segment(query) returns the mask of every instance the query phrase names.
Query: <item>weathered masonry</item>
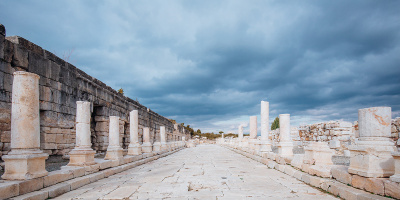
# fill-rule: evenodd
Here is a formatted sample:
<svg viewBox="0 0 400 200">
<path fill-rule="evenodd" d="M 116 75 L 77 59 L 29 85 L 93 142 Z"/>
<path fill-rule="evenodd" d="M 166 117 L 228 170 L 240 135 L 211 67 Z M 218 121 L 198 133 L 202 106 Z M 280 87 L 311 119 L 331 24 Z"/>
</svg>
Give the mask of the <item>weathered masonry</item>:
<svg viewBox="0 0 400 200">
<path fill-rule="evenodd" d="M 4 26 L 0 24 L 0 156 L 5 155 L 10 151 L 11 129 L 11 103 L 13 76 L 14 71 L 26 71 L 39 75 L 40 125 L 40 149 L 51 155 L 67 155 L 75 146 L 75 131 L 76 102 L 81 101 L 91 102 L 91 118 L 90 123 L 92 148 L 98 152 L 105 152 L 108 146 L 109 116 L 116 116 L 120 118 L 119 123 L 120 145 L 126 152 L 130 143 L 129 130 L 129 113 L 133 110 L 138 110 L 139 135 L 138 140 L 142 142 L 143 127 L 149 127 L 151 142 L 159 142 L 160 126 L 165 126 L 166 141 L 180 140 L 184 137 L 189 138 L 189 132 L 179 125 L 173 123 L 166 118 L 156 113 L 138 102 L 120 94 L 102 82 L 94 78 L 50 52 L 19 36 L 6 37 L 6 31 Z"/>
</svg>

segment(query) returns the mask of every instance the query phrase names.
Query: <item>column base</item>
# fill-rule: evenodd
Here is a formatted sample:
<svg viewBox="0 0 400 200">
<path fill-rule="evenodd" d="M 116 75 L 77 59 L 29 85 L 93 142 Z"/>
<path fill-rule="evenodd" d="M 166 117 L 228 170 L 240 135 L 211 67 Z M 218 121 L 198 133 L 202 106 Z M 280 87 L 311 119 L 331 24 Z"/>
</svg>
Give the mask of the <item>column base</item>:
<svg viewBox="0 0 400 200">
<path fill-rule="evenodd" d="M 153 145 L 153 151 L 157 152 L 161 151 L 161 143 L 159 142 L 155 142 Z"/>
<path fill-rule="evenodd" d="M 9 180 L 27 180 L 42 177 L 47 175 L 48 173 L 45 168 L 45 161 L 48 157 L 48 154 L 44 153 L 40 150 L 13 150 L 7 155 L 5 155 L 1 158 L 5 161 L 5 172 L 2 176 L 2 179 Z"/>
<path fill-rule="evenodd" d="M 388 141 L 361 141 L 356 141 L 356 144 L 349 147 L 350 152 L 350 165 L 347 171 L 352 174 L 356 174 L 365 177 L 379 178 L 384 177 L 389 177 L 395 174 L 394 160 L 391 153 L 397 151 L 397 150 L 393 143 Z"/>
<path fill-rule="evenodd" d="M 167 143 L 163 142 L 161 142 L 161 151 L 168 151 L 169 149 Z"/>
<path fill-rule="evenodd" d="M 128 155 L 134 155 L 132 156 L 140 155 L 142 154 L 141 147 L 142 146 L 138 143 L 134 144 L 129 144 L 128 149 Z"/>
<path fill-rule="evenodd" d="M 94 160 L 95 151 L 91 149 L 74 149 L 69 153 L 70 157 L 70 161 L 68 164 L 68 166 L 86 166 L 96 164 L 96 163 Z"/>
<path fill-rule="evenodd" d="M 143 143 L 141 146 L 141 148 L 143 153 L 152 153 L 153 148 L 150 142 L 146 143 Z"/>
<path fill-rule="evenodd" d="M 272 151 L 271 144 L 271 142 L 269 141 L 263 141 L 263 139 L 260 143 L 260 150 L 259 150 L 261 153 L 270 152 Z"/>
<path fill-rule="evenodd" d="M 122 160 L 123 158 L 123 149 L 120 147 L 109 147 L 107 150 L 106 155 L 104 159 L 107 160 Z"/>
<path fill-rule="evenodd" d="M 278 147 L 278 155 L 282 157 L 289 157 L 293 156 L 293 143 L 291 142 L 281 142 L 277 145 Z"/>
</svg>

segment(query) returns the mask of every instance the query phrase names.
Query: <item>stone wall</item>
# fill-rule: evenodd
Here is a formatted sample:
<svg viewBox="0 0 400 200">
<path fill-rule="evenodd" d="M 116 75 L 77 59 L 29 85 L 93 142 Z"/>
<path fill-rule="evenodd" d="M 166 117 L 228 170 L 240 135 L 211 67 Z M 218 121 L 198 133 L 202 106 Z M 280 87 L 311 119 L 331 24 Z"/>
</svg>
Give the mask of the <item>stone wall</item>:
<svg viewBox="0 0 400 200">
<path fill-rule="evenodd" d="M 139 140 L 141 140 L 143 127 L 149 127 L 153 141 L 159 138 L 159 127 L 163 125 L 166 129 L 168 140 L 179 139 L 183 136 L 189 137 L 189 132 L 180 126 L 175 127 L 171 121 L 137 102 L 119 93 L 102 82 L 84 72 L 76 67 L 37 45 L 19 36 L 6 37 L 4 26 L 0 25 L 0 156 L 6 154 L 10 151 L 10 136 L 11 102 L 13 71 L 26 71 L 40 75 L 40 111 L 41 133 L 41 149 L 50 154 L 65 155 L 75 146 L 75 125 L 76 101 L 92 101 L 92 109 L 91 128 L 93 149 L 99 152 L 107 150 L 108 141 L 108 116 L 120 116 L 121 146 L 125 148 L 129 145 L 129 112 L 135 109 L 139 110 Z"/>
</svg>

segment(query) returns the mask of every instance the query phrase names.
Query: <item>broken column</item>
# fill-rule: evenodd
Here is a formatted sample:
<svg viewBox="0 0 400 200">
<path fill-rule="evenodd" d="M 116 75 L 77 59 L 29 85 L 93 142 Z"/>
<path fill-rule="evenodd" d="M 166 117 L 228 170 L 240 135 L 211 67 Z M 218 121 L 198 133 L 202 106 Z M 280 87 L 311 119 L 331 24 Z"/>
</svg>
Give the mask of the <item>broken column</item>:
<svg viewBox="0 0 400 200">
<path fill-rule="evenodd" d="M 326 142 L 311 142 L 308 146 L 304 148 L 305 150 L 304 163 L 307 164 L 312 165 L 309 170 L 310 174 L 319 176 L 324 177 L 331 177 L 331 169 L 333 165 L 332 158 L 332 157 L 335 153 L 335 150 L 329 148 L 328 143 Z"/>
<path fill-rule="evenodd" d="M 144 127 L 143 130 L 143 137 L 142 152 L 145 153 L 152 153 L 153 147 L 152 149 L 152 145 L 150 141 L 150 131 L 148 127 Z"/>
<path fill-rule="evenodd" d="M 35 74 L 21 71 L 18 71 L 13 73 L 14 77 L 12 91 L 11 125 L 11 150 L 8 155 L 4 155 L 2 158 L 5 162 L 5 172 L 2 177 L 3 179 L 12 180 L 22 180 L 42 177 L 48 174 L 45 168 L 45 161 L 48 157 L 48 154 L 44 153 L 40 150 L 40 130 L 39 107 L 39 76 Z"/>
<path fill-rule="evenodd" d="M 280 114 L 279 117 L 280 128 L 280 132 L 279 137 L 280 141 L 278 145 L 278 154 L 283 157 L 289 157 L 293 156 L 293 143 L 291 139 L 291 135 L 290 118 L 290 114 Z"/>
<path fill-rule="evenodd" d="M 243 139 L 243 126 L 241 125 L 239 125 L 238 130 L 238 139 L 241 140 Z"/>
<path fill-rule="evenodd" d="M 119 124 L 119 117 L 117 116 L 110 116 L 109 119 L 109 144 L 107 150 L 107 152 L 105 158 L 107 160 L 121 160 L 123 157 L 123 150 L 120 145 Z"/>
<path fill-rule="evenodd" d="M 249 138 L 249 149 L 251 153 L 254 153 L 255 148 L 256 150 L 257 140 L 257 116 L 250 116 L 250 123 L 249 127 L 250 131 Z"/>
<path fill-rule="evenodd" d="M 350 154 L 350 165 L 348 171 L 350 173 L 366 177 L 389 177 L 395 173 L 394 164 L 394 160 L 392 156 L 392 152 L 397 152 L 394 142 L 390 140 L 391 132 L 391 107 L 372 107 L 370 108 L 360 109 L 358 113 L 359 135 L 358 141 L 355 141 L 354 145 L 349 146 Z"/>
<path fill-rule="evenodd" d="M 166 131 L 165 126 L 160 126 L 160 134 L 161 146 L 161 150 L 164 151 L 168 150 L 168 146 L 166 142 Z"/>
<path fill-rule="evenodd" d="M 260 152 L 262 153 L 266 152 L 270 152 L 272 151 L 271 147 L 271 143 L 269 139 L 269 102 L 265 101 L 261 101 L 261 131 Z"/>
<path fill-rule="evenodd" d="M 128 155 L 134 155 L 132 156 L 139 155 L 143 152 L 141 152 L 141 147 L 138 138 L 138 110 L 132 110 L 130 113 L 130 143 L 128 147 Z"/>
<path fill-rule="evenodd" d="M 91 110 L 91 102 L 77 101 L 76 120 L 76 141 L 75 148 L 69 153 L 70 157 L 70 161 L 68 166 L 84 166 L 91 165 L 95 164 L 94 157 L 95 151 L 90 147 L 92 146 L 91 141 L 90 123 L 91 113 L 90 108 Z"/>
</svg>

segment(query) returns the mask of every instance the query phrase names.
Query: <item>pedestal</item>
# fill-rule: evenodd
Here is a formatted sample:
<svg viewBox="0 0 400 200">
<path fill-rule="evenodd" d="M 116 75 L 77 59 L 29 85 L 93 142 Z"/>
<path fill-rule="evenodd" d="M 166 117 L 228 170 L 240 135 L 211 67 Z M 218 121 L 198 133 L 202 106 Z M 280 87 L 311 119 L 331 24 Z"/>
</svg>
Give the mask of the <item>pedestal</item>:
<svg viewBox="0 0 400 200">
<path fill-rule="evenodd" d="M 74 149 L 69 153 L 70 157 L 70 160 L 68 164 L 68 166 L 86 166 L 96 164 L 96 163 L 94 160 L 95 151 L 91 149 Z"/>
<path fill-rule="evenodd" d="M 277 145 L 278 147 L 278 155 L 282 157 L 289 157 L 293 156 L 293 143 L 291 142 L 281 142 Z"/>
<path fill-rule="evenodd" d="M 387 141 L 357 141 L 355 145 L 349 146 L 350 154 L 350 165 L 348 171 L 350 173 L 360 175 L 360 176 L 377 178 L 384 177 L 389 177 L 395 173 L 394 160 L 391 153 L 397 151 L 392 141 L 385 140 Z M 377 137 L 373 139 L 378 139 Z"/>
<path fill-rule="evenodd" d="M 260 152 L 262 153 L 271 152 L 272 150 L 271 146 L 271 142 L 269 141 L 265 141 L 261 140 L 260 143 Z"/>
<path fill-rule="evenodd" d="M 153 145 L 153 151 L 157 152 L 161 151 L 161 143 L 159 142 L 155 142 Z"/>
<path fill-rule="evenodd" d="M 152 147 L 151 143 L 149 142 L 145 143 L 143 143 L 142 146 L 142 152 L 145 153 L 152 153 L 153 148 Z"/>
<path fill-rule="evenodd" d="M 400 152 L 392 152 L 392 155 L 394 159 L 395 167 L 395 174 L 390 177 L 390 180 L 396 182 L 400 183 Z"/>
<path fill-rule="evenodd" d="M 135 143 L 133 144 L 129 144 L 128 149 L 128 155 L 132 155 L 134 156 L 143 154 L 142 153 L 141 146 L 139 143 Z"/>
<path fill-rule="evenodd" d="M 33 151 L 25 150 L 12 150 L 8 155 L 4 155 L 2 158 L 5 162 L 5 172 L 2 177 L 2 179 L 11 180 L 21 180 L 32 179 L 45 176 L 49 173 L 45 169 L 45 161 L 48 157 L 48 154 L 43 153 L 41 150 L 31 150 Z"/>
<path fill-rule="evenodd" d="M 118 146 L 119 147 L 109 147 L 107 150 L 106 157 L 105 155 L 105 160 L 122 160 L 123 158 L 123 150 L 122 148 Z"/>
</svg>

